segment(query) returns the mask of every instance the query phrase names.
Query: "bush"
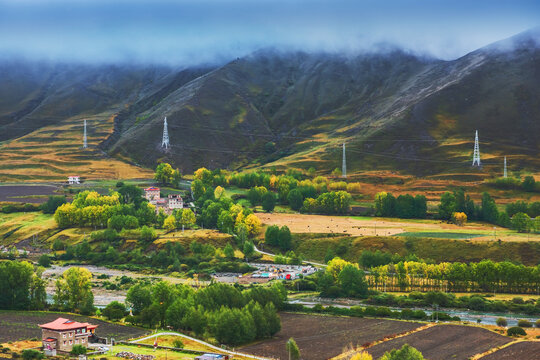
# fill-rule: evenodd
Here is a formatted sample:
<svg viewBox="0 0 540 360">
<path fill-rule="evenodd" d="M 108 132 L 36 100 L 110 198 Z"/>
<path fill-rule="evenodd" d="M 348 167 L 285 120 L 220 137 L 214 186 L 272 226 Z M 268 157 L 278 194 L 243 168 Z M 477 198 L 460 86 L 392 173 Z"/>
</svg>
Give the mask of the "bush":
<svg viewBox="0 0 540 360">
<path fill-rule="evenodd" d="M 507 320 L 504 318 L 501 317 L 496 320 L 496 324 L 501 327 L 506 327 L 507 325 Z"/>
<path fill-rule="evenodd" d="M 184 343 L 179 339 L 175 339 L 173 342 L 173 347 L 178 348 L 184 348 Z"/>
<path fill-rule="evenodd" d="M 108 318 L 110 320 L 118 320 L 124 317 L 124 316 L 126 312 L 126 307 L 122 304 L 117 301 L 114 301 L 110 303 L 103 309 L 102 314 Z"/>
<path fill-rule="evenodd" d="M 42 359 L 44 358 L 44 354 L 41 352 L 37 350 L 33 349 L 27 349 L 22 351 L 22 358 L 25 360 Z"/>
<path fill-rule="evenodd" d="M 45 254 L 44 254 L 40 256 L 38 260 L 38 264 L 43 267 L 50 267 L 51 261 L 49 256 Z"/>
<path fill-rule="evenodd" d="M 519 327 L 515 326 L 517 327 L 512 327 L 507 330 L 507 335 L 510 336 L 525 336 L 526 334 L 525 330 L 522 329 L 524 328 Z"/>
<path fill-rule="evenodd" d="M 532 323 L 529 321 L 525 319 L 521 319 L 519 320 L 518 321 L 518 327 L 524 328 L 528 328 L 532 327 Z"/>
<path fill-rule="evenodd" d="M 52 245 L 52 250 L 55 251 L 60 251 L 65 249 L 65 245 L 63 241 L 61 239 L 57 238 L 58 239 L 55 239 Z"/>
<path fill-rule="evenodd" d="M 82 355 L 86 354 L 87 350 L 87 349 L 85 346 L 81 345 L 74 345 L 70 353 L 73 355 Z"/>
</svg>

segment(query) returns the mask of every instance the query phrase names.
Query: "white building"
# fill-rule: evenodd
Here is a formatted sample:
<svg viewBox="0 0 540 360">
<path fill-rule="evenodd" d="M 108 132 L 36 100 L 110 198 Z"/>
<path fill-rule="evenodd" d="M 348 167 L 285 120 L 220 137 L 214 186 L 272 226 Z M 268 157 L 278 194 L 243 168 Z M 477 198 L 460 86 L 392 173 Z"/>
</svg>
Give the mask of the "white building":
<svg viewBox="0 0 540 360">
<path fill-rule="evenodd" d="M 155 200 L 160 199 L 160 188 L 154 187 L 144 188 L 145 194 L 145 198 L 151 203 Z"/>
<path fill-rule="evenodd" d="M 176 209 L 182 209 L 183 207 L 183 200 L 181 196 L 177 194 L 171 194 L 169 195 L 168 196 L 168 205 L 169 209 L 173 210 Z"/>
<path fill-rule="evenodd" d="M 75 184 L 80 184 L 80 176 L 68 176 L 68 184 L 72 185 Z"/>
</svg>

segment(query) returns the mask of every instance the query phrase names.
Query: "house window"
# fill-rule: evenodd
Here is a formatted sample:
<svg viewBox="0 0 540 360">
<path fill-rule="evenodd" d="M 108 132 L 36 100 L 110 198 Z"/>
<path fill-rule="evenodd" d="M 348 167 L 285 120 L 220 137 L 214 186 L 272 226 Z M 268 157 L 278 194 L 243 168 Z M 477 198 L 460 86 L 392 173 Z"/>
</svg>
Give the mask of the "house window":
<svg viewBox="0 0 540 360">
<path fill-rule="evenodd" d="M 75 340 L 75 344 L 78 344 L 80 342 L 77 340 Z"/>
<path fill-rule="evenodd" d="M 82 333 L 86 333 L 86 329 L 82 329 Z"/>
<path fill-rule="evenodd" d="M 73 340 L 69 340 L 69 344 L 72 345 L 73 344 Z"/>
<path fill-rule="evenodd" d="M 64 341 L 63 344 L 66 345 L 66 341 Z"/>
<path fill-rule="evenodd" d="M 69 334 L 69 337 L 73 337 L 73 333 L 71 331 Z"/>
<path fill-rule="evenodd" d="M 66 338 L 66 333 L 63 333 L 63 338 Z"/>
<path fill-rule="evenodd" d="M 85 343 L 85 339 L 83 339 L 85 338 L 81 339 L 81 343 Z"/>
</svg>

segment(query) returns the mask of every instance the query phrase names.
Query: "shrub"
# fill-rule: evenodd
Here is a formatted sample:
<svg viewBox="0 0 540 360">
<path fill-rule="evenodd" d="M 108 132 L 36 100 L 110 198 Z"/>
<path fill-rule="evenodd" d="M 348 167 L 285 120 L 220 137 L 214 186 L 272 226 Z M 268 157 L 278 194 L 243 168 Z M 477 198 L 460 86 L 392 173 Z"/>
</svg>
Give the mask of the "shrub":
<svg viewBox="0 0 540 360">
<path fill-rule="evenodd" d="M 126 311 L 126 307 L 121 303 L 120 304 L 118 301 L 114 301 L 110 303 L 103 309 L 102 314 L 111 320 L 118 320 L 125 316 Z"/>
<path fill-rule="evenodd" d="M 506 327 L 507 325 L 507 320 L 504 318 L 501 317 L 496 320 L 496 324 L 501 327 Z"/>
<path fill-rule="evenodd" d="M 525 330 L 522 329 L 524 328 L 519 327 L 515 326 L 517 327 L 510 327 L 507 331 L 507 335 L 510 336 L 525 336 L 526 334 Z"/>
<path fill-rule="evenodd" d="M 518 321 L 518 327 L 524 328 L 528 328 L 532 327 L 532 323 L 529 321 L 525 319 L 521 319 L 519 320 Z"/>
<path fill-rule="evenodd" d="M 65 249 L 65 245 L 63 241 L 61 239 L 57 238 L 58 239 L 55 239 L 52 245 L 52 250 L 57 251 L 63 250 Z"/>
<path fill-rule="evenodd" d="M 184 343 L 179 339 L 175 339 L 173 342 L 173 347 L 178 348 L 182 348 L 184 347 Z"/>
<path fill-rule="evenodd" d="M 87 350 L 87 349 L 85 346 L 81 345 L 74 345 L 70 353 L 73 355 L 82 355 L 86 354 Z"/>
<path fill-rule="evenodd" d="M 25 360 L 42 359 L 44 358 L 44 354 L 41 352 L 37 350 L 33 349 L 27 349 L 22 351 L 22 358 Z"/>
<path fill-rule="evenodd" d="M 43 267 L 50 267 L 50 262 L 51 264 L 50 258 L 48 255 L 44 254 L 40 256 L 38 260 L 38 264 Z"/>
</svg>

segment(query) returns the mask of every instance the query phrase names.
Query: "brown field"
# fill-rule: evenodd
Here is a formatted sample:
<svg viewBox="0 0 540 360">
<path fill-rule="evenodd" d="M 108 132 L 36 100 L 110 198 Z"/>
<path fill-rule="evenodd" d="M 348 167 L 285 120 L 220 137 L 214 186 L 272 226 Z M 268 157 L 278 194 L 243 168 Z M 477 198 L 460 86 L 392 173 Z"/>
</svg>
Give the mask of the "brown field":
<svg viewBox="0 0 540 360">
<path fill-rule="evenodd" d="M 5 343 L 9 341 L 14 341 L 28 340 L 34 338 L 40 339 L 41 335 L 41 330 L 38 326 L 38 324 L 46 323 L 54 320 L 59 317 L 69 318 L 77 321 L 86 322 L 99 325 L 96 331 L 97 335 L 103 337 L 113 337 L 118 340 L 123 340 L 141 336 L 149 332 L 143 329 L 109 323 L 104 321 L 84 316 L 64 313 L 44 312 L 8 311 L 0 311 L 0 343 Z"/>
<path fill-rule="evenodd" d="M 49 195 L 54 195 L 57 187 L 53 185 L 37 185 L 33 186 L 23 185 L 5 185 L 0 187 L 0 202 L 6 201 L 7 202 L 41 203 L 45 202 Z"/>
<path fill-rule="evenodd" d="M 348 346 L 359 346 L 392 335 L 413 330 L 423 325 L 419 323 L 389 320 L 312 315 L 281 313 L 282 330 L 273 338 L 243 347 L 239 351 L 256 355 L 282 359 L 287 359 L 285 344 L 290 337 L 294 338 L 298 345 L 303 359 L 318 360 L 328 359 L 341 353 Z"/>
<path fill-rule="evenodd" d="M 440 221 L 432 220 L 403 219 L 389 218 L 369 218 L 340 216 L 270 213 L 257 213 L 263 224 L 268 225 L 288 226 L 292 233 L 315 233 L 338 234 L 353 236 L 390 236 L 406 232 L 456 233 L 473 234 L 472 241 L 492 241 L 495 233 L 497 237 L 505 241 L 523 241 L 540 240 L 540 236 L 533 234 L 520 234 L 511 230 L 499 227 L 494 230 L 494 225 L 473 222 L 460 226 Z"/>
<path fill-rule="evenodd" d="M 494 347 L 500 346 L 513 340 L 509 338 L 479 327 L 456 325 L 438 325 L 403 337 L 383 342 L 367 349 L 367 350 L 374 358 L 378 358 L 386 352 L 397 348 L 401 348 L 405 343 L 418 349 L 423 354 L 426 359 L 435 360 L 443 360 L 452 359 L 463 360 L 468 359 L 476 354 L 482 353 Z"/>
<path fill-rule="evenodd" d="M 483 360 L 536 360 L 540 358 L 540 341 L 522 341 L 508 346 L 494 352 L 481 358 Z"/>
</svg>

